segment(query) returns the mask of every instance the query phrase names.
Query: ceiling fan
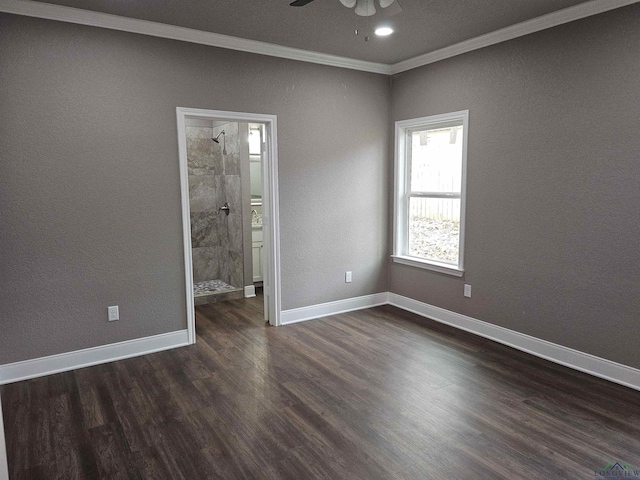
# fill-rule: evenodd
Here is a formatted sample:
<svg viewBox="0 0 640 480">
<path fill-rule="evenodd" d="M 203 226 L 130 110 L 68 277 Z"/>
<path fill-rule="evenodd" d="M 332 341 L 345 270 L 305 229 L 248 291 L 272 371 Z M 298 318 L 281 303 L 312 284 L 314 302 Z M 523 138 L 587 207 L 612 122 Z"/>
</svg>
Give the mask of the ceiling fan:
<svg viewBox="0 0 640 480">
<path fill-rule="evenodd" d="M 400 13 L 402 9 L 397 0 L 339 0 L 346 8 L 351 8 L 355 7 L 355 13 L 360 16 L 371 16 L 376 13 L 375 2 L 379 5 L 386 17 L 387 16 L 392 16 Z M 299 7 L 304 6 L 315 0 L 295 0 L 289 5 Z"/>
</svg>

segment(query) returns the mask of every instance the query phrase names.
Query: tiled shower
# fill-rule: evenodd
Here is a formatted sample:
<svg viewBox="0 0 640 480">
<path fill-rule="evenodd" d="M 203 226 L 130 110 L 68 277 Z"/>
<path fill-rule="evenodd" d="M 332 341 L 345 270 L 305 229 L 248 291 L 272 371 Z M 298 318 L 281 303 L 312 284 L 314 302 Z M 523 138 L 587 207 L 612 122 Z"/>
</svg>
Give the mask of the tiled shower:
<svg viewBox="0 0 640 480">
<path fill-rule="evenodd" d="M 228 123 L 218 125 L 206 120 L 191 120 L 186 123 L 187 157 L 188 162 L 193 272 L 194 280 L 194 296 L 196 305 L 234 299 L 243 298 L 244 263 L 243 252 L 242 197 L 240 171 L 241 134 L 240 130 L 246 129 L 246 124 Z M 220 209 L 226 202 L 229 206 L 228 216 L 226 211 Z M 218 137 L 219 143 L 211 141 L 224 131 L 224 135 Z"/>
</svg>

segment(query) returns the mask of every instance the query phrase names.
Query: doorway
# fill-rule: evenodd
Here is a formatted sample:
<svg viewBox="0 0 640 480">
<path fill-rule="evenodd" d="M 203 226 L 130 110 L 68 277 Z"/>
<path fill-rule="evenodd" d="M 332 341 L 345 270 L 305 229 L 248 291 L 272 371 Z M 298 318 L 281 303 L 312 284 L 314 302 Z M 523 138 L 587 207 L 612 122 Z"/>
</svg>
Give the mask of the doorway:
<svg viewBox="0 0 640 480">
<path fill-rule="evenodd" d="M 252 282 L 259 277 L 251 275 L 251 267 L 259 267 L 259 276 L 263 292 L 265 320 L 271 325 L 279 327 L 281 309 L 280 292 L 279 213 L 277 163 L 277 118 L 273 115 L 207 110 L 177 107 L 177 118 L 185 272 L 189 342 L 195 343 L 195 309 L 194 286 L 199 294 L 198 298 L 201 303 L 204 295 L 252 296 L 258 282 Z M 198 222 L 197 233 L 214 227 L 225 229 L 232 241 L 200 249 L 199 236 L 192 234 L 192 222 Z M 222 188 L 208 198 L 189 198 L 190 187 L 206 189 L 198 186 L 205 183 L 202 178 L 193 177 L 196 173 L 211 174 L 209 184 L 228 184 L 226 189 Z M 245 179 L 241 180 L 241 163 L 237 158 L 237 145 L 248 146 L 250 132 L 252 135 L 252 162 L 242 167 Z M 260 230 L 261 245 L 257 262 L 253 243 L 254 231 Z M 188 145 L 193 149 L 193 135 L 200 135 L 202 139 L 199 144 L 202 151 L 188 152 Z M 242 251 L 250 255 L 244 257 L 244 262 L 233 261 Z M 244 191 L 245 203 L 240 197 L 240 190 Z M 238 236 L 245 239 L 238 242 L 232 240 Z M 198 159 L 201 153 L 210 155 Z M 261 190 L 261 197 L 257 197 L 257 190 Z M 210 256 L 202 260 L 202 254 Z M 253 171 L 251 186 L 250 171 Z M 255 225 L 259 219 L 260 228 Z M 194 266 L 194 256 L 198 264 Z"/>
</svg>

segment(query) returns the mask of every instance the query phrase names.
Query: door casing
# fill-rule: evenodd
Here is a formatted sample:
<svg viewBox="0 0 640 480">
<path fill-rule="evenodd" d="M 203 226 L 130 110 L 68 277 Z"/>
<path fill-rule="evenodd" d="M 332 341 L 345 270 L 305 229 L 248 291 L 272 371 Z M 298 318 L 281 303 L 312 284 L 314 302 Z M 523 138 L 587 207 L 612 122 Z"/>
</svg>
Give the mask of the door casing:
<svg viewBox="0 0 640 480">
<path fill-rule="evenodd" d="M 280 249 L 278 170 L 277 133 L 277 116 L 273 115 L 176 107 L 178 137 L 182 214 L 187 324 L 189 343 L 193 344 L 196 340 L 193 289 L 193 275 L 189 191 L 185 119 L 205 119 L 215 121 L 228 121 L 242 123 L 255 123 L 264 125 L 266 145 L 262 166 L 263 213 L 263 237 L 265 257 L 264 264 L 266 271 L 263 275 L 263 281 L 265 301 L 265 314 L 271 326 L 281 326 Z"/>
</svg>

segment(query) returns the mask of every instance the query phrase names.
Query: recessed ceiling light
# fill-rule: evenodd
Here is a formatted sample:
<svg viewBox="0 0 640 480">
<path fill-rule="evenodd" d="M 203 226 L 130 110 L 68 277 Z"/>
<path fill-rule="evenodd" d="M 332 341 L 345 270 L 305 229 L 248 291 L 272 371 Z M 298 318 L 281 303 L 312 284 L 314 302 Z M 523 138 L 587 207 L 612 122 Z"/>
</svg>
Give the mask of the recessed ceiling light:
<svg viewBox="0 0 640 480">
<path fill-rule="evenodd" d="M 375 34 L 378 36 L 387 36 L 393 33 L 393 29 L 389 27 L 380 27 L 375 30 Z"/>
</svg>

